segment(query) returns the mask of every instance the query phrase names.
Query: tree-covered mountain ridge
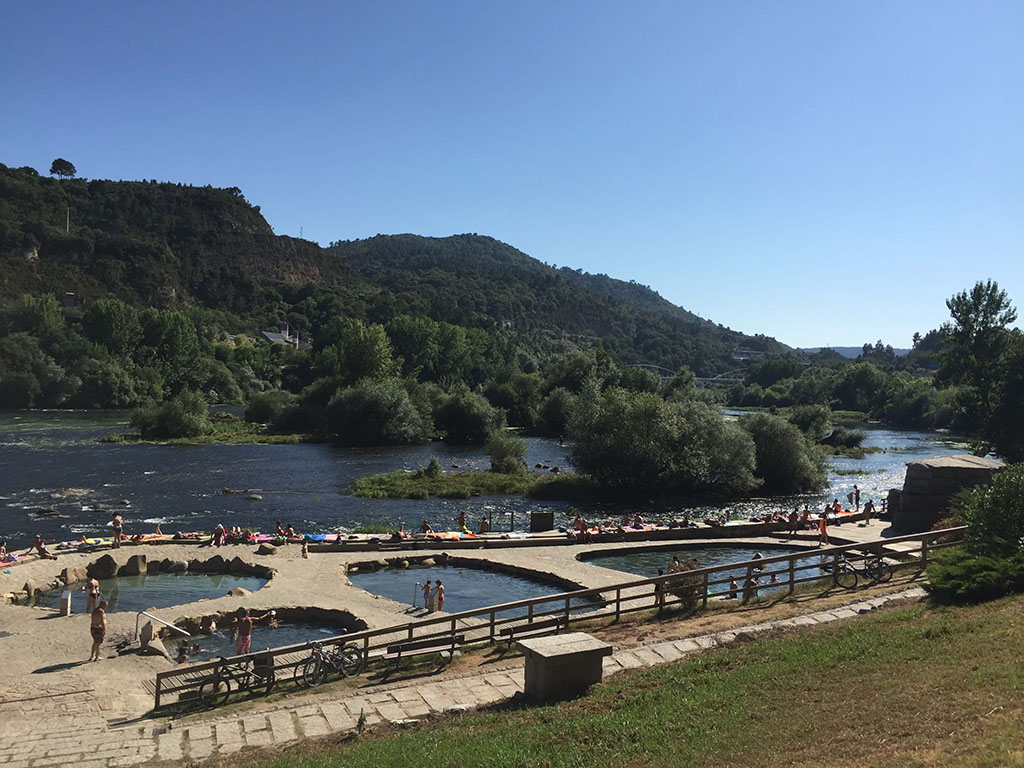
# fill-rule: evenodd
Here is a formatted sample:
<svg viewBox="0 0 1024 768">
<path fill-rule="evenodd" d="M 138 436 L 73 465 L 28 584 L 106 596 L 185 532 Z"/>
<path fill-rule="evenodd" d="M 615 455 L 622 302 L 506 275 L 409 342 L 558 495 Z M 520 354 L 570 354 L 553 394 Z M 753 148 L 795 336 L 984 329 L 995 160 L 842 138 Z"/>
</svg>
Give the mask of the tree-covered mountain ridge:
<svg viewBox="0 0 1024 768">
<path fill-rule="evenodd" d="M 738 333 L 677 307 L 646 286 L 571 269 L 551 267 L 493 238 L 466 234 L 437 239 L 406 234 L 336 242 L 326 249 L 306 240 L 275 234 L 258 207 L 248 203 L 240 190 L 150 181 L 120 181 L 46 178 L 30 168 L 0 167 L 0 264 L 6 278 L 0 282 L 0 301 L 9 302 L 23 294 L 74 293 L 82 300 L 112 295 L 135 305 L 174 309 L 201 306 L 233 313 L 241 322 L 263 326 L 285 317 L 302 302 L 307 318 L 309 301 L 361 320 L 384 322 L 402 313 L 515 335 L 525 346 L 544 353 L 600 348 L 622 362 L 656 364 L 672 370 L 686 364 L 703 376 L 734 368 L 742 349 L 777 352 L 787 349 L 771 338 Z"/>
<path fill-rule="evenodd" d="M 684 364 L 700 372 L 721 371 L 736 367 L 736 359 L 746 350 L 781 353 L 788 348 L 765 336 L 749 336 L 723 327 L 672 304 L 647 286 L 564 267 L 554 268 L 494 238 L 469 233 L 440 238 L 403 234 L 332 243 L 328 250 L 342 258 L 367 279 L 389 290 L 405 311 L 420 312 L 451 323 L 470 324 L 480 315 L 520 333 L 575 339 L 582 343 L 596 343 L 624 362 L 657 364 L 674 370 Z"/>
</svg>

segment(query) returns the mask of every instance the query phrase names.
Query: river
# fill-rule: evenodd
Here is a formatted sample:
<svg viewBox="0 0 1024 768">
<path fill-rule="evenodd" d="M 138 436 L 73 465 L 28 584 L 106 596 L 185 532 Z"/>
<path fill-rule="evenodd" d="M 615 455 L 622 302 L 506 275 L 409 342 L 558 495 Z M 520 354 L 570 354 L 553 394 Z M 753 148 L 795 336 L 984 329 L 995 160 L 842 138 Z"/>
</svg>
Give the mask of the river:
<svg viewBox="0 0 1024 768">
<path fill-rule="evenodd" d="M 567 523 L 570 504 L 508 497 L 480 497 L 463 500 L 384 500 L 355 498 L 347 490 L 356 477 L 401 469 L 414 470 L 436 455 L 446 468 L 485 470 L 490 462 L 479 448 L 432 443 L 424 446 L 353 449 L 322 444 L 174 446 L 99 443 L 101 436 L 126 429 L 124 413 L 0 412 L 0 537 L 16 548 L 27 547 L 34 533 L 53 541 L 109 534 L 112 514 L 122 514 L 126 534 L 151 532 L 159 521 L 165 534 L 180 530 L 211 530 L 217 523 L 272 530 L 279 519 L 301 532 L 347 530 L 370 523 L 416 527 L 425 517 L 436 530 L 454 529 L 454 519 L 463 511 L 473 527 L 484 514 L 493 516 L 495 528 L 525 529 L 529 510 L 543 507 L 556 511 L 556 524 Z M 727 507 L 734 518 L 804 503 L 816 504 L 837 497 L 844 499 L 856 482 L 862 490 L 862 500 L 883 498 L 889 488 L 902 486 L 905 461 L 966 450 L 941 434 L 869 428 L 866 443 L 886 450 L 860 460 L 834 459 L 829 488 L 821 494 L 795 499 L 754 499 Z M 568 468 L 565 448 L 549 438 L 526 438 L 528 465 Z M 604 517 L 633 511 L 632 507 L 604 505 L 584 513 Z M 868 474 L 847 477 L 835 471 L 856 468 Z M 690 515 L 723 509 L 714 506 L 691 509 Z M 43 509 L 54 509 L 56 516 L 40 514 Z M 250 493 L 260 494 L 261 500 L 248 499 Z M 226 487 L 242 493 L 223 493 Z"/>
</svg>

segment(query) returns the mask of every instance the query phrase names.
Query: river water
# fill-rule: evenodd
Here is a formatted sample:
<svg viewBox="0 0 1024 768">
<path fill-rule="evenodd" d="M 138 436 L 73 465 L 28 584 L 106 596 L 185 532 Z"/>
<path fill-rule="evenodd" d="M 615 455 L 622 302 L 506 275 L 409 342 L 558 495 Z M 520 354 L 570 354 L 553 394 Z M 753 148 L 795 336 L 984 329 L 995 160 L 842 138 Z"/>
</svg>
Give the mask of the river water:
<svg viewBox="0 0 1024 768">
<path fill-rule="evenodd" d="M 417 527 L 425 517 L 436 530 L 453 530 L 455 518 L 464 511 L 472 527 L 485 515 L 492 516 L 495 528 L 526 528 L 529 509 L 553 508 L 557 525 L 567 523 L 569 503 L 502 497 L 415 500 L 359 499 L 350 495 L 347 488 L 356 477 L 401 469 L 414 470 L 436 455 L 446 468 L 484 470 L 490 463 L 480 448 L 433 443 L 423 446 L 353 449 L 320 444 L 175 446 L 107 444 L 98 441 L 103 435 L 126 430 L 124 413 L 0 412 L 0 538 L 15 548 L 27 547 L 36 532 L 53 541 L 109 534 L 112 514 L 123 515 L 126 535 L 151 532 L 159 521 L 165 534 L 180 530 L 210 530 L 217 524 L 273 530 L 277 519 L 301 532 L 347 530 L 370 523 Z M 856 482 L 862 490 L 862 500 L 883 498 L 886 489 L 903 486 L 904 463 L 913 459 L 962 452 L 966 449 L 940 434 L 870 428 L 866 444 L 886 449 L 861 460 L 836 459 L 830 477 L 830 487 L 822 494 L 796 499 L 755 499 L 727 507 L 734 518 L 804 503 L 816 504 L 846 495 Z M 565 448 L 549 438 L 527 438 L 527 464 L 568 469 Z M 584 514 L 599 518 L 634 511 L 634 507 L 605 505 Z M 858 469 L 868 474 L 847 477 L 835 473 L 843 469 Z M 691 508 L 690 515 L 722 509 L 713 507 Z M 262 500 L 249 500 L 248 493 L 258 493 Z M 223 493 L 224 488 L 238 489 L 242 493 Z M 52 508 L 54 516 L 39 511 Z"/>
</svg>

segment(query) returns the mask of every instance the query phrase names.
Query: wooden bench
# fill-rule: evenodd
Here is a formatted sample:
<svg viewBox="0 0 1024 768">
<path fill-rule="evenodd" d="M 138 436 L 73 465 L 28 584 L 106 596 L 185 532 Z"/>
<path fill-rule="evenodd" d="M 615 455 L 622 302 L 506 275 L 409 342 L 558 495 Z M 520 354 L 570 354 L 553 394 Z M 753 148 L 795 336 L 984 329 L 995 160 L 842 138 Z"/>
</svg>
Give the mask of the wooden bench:
<svg viewBox="0 0 1024 768">
<path fill-rule="evenodd" d="M 465 642 L 465 634 L 432 637 L 418 640 L 404 641 L 388 645 L 384 657 L 385 661 L 395 659 L 396 667 L 403 657 L 411 657 L 445 652 L 446 651 L 453 655 L 455 651 Z"/>
<path fill-rule="evenodd" d="M 521 624 L 506 628 L 499 631 L 499 636 L 503 638 L 507 637 L 509 650 L 514 640 L 522 638 L 544 635 L 558 632 L 566 625 L 563 615 L 549 619 Z"/>
</svg>

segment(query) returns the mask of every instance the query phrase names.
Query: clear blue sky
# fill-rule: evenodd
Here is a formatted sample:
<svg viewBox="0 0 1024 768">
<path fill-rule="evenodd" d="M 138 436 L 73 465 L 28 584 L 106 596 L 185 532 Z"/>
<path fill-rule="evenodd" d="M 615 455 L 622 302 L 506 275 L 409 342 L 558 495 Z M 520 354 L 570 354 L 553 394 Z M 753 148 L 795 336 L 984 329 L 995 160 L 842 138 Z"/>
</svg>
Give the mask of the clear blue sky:
<svg viewBox="0 0 1024 768">
<path fill-rule="evenodd" d="M 543 261 L 646 283 L 680 306 L 744 332 L 764 332 L 792 345 L 856 345 L 879 338 L 898 347 L 948 318 L 943 299 L 983 278 L 997 279 L 1024 313 L 1024 10 L 1022 2 L 556 2 L 88 2 L 6 3 L 0 34 L 0 162 L 47 171 L 53 157 L 66 157 L 88 178 L 165 180 L 240 187 L 277 231 L 322 242 L 404 232 L 438 236 L 466 232 L 492 235 Z"/>
</svg>

